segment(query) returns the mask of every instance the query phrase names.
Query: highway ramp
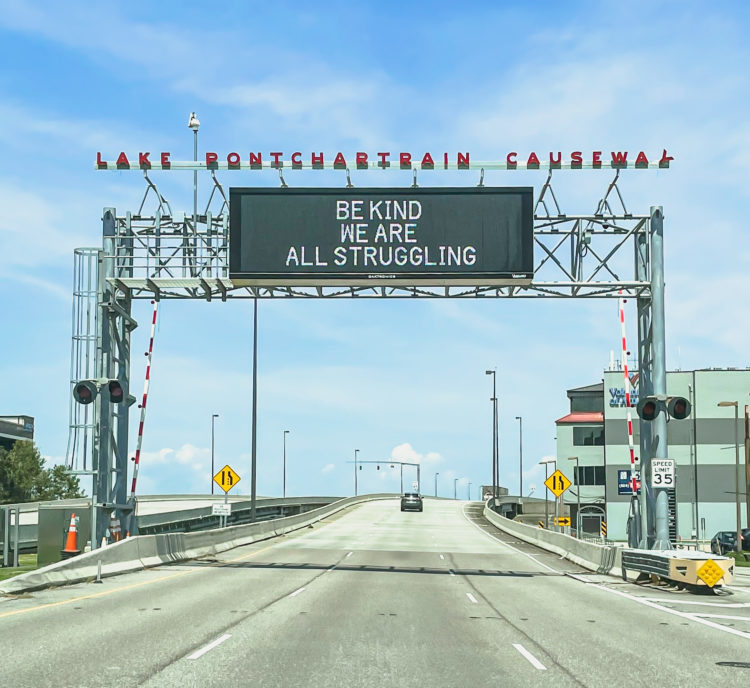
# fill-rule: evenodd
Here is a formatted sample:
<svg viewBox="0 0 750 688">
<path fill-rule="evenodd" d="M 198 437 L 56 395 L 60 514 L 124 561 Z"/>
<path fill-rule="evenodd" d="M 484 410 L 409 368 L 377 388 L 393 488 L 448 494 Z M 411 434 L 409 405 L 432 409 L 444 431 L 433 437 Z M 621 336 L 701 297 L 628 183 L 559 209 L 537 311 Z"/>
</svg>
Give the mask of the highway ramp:
<svg viewBox="0 0 750 688">
<path fill-rule="evenodd" d="M 160 567 L 105 580 L 103 584 L 81 584 L 0 600 L 0 675 L 16 688 L 47 686 L 238 686 L 301 687 L 468 686 L 694 686 L 698 685 L 747 686 L 750 669 L 719 664 L 750 662 L 750 595 L 741 591 L 721 597 L 696 596 L 672 598 L 665 591 L 646 589 L 594 574 L 497 531 L 481 517 L 481 504 L 444 500 L 426 500 L 424 512 L 400 512 L 398 499 L 365 503 L 336 514 L 308 529 L 223 553 L 216 558 Z M 689 607 L 687 601 L 723 606 Z"/>
</svg>

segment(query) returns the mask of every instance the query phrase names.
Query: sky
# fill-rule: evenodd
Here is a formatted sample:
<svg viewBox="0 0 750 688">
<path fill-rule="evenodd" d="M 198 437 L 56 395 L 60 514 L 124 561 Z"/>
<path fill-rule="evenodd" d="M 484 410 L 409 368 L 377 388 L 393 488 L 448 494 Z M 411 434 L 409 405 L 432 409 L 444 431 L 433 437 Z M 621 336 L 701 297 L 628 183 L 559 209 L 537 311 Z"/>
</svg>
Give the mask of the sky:
<svg viewBox="0 0 750 688">
<path fill-rule="evenodd" d="M 64 462 L 68 444 L 73 249 L 100 246 L 102 207 L 136 211 L 146 190 L 140 172 L 94 170 L 97 151 L 110 160 L 122 151 L 171 151 L 174 160 L 192 159 L 193 134 L 186 126 L 191 111 L 200 118 L 199 155 L 207 151 L 381 151 L 469 151 L 474 160 L 502 160 L 507 152 L 643 150 L 655 157 L 665 148 L 675 158 L 670 170 L 624 171 L 619 185 L 630 212 L 646 214 L 652 205 L 664 206 L 668 368 L 748 367 L 747 161 L 750 157 L 749 6 L 742 2 L 468 2 L 324 2 L 311 6 L 288 2 L 159 3 L 139 2 L 61 3 L 0 0 L 0 296 L 5 327 L 0 344 L 0 415 L 27 414 L 36 418 L 36 441 L 50 464 Z M 443 495 L 476 498 L 477 485 L 491 483 L 491 379 L 484 371 L 497 369 L 501 483 L 518 493 L 520 415 L 523 419 L 523 493 L 543 494 L 541 458 L 555 453 L 555 420 L 568 413 L 567 389 L 598 382 L 621 341 L 616 300 L 426 299 L 261 300 L 258 333 L 258 494 L 276 496 L 282 493 L 283 430 L 287 435 L 287 495 L 345 495 L 353 493 L 355 448 L 360 460 L 420 462 L 423 492 Z M 249 494 L 252 345 L 252 301 L 165 301 L 160 305 L 138 493 L 207 493 L 211 485 L 211 416 L 215 413 L 215 466 L 229 465 L 242 477 L 237 492 Z M 556 172 L 554 188 L 564 213 L 591 213 L 611 179 L 611 170 Z M 132 393 L 141 398 L 152 306 L 143 300 L 134 304 Z M 192 212 L 192 173 L 172 171 L 151 174 L 173 208 Z M 360 492 L 399 491 L 399 472 L 366 464 L 358 474 Z M 529 185 L 539 194 L 545 172 L 486 172 L 486 186 Z M 342 172 L 290 171 L 285 180 L 292 186 L 344 186 Z M 354 186 L 411 185 L 410 172 L 351 172 Z M 477 172 L 420 172 L 421 186 L 475 186 Z M 271 171 L 218 174 L 224 184 L 279 186 L 278 175 Z M 635 343 L 634 304 L 627 304 L 628 337 Z M 200 176 L 199 203 L 207 202 L 208 179 Z M 130 454 L 133 450 L 139 413 L 133 412 Z M 417 476 L 407 467 L 406 486 Z"/>
</svg>

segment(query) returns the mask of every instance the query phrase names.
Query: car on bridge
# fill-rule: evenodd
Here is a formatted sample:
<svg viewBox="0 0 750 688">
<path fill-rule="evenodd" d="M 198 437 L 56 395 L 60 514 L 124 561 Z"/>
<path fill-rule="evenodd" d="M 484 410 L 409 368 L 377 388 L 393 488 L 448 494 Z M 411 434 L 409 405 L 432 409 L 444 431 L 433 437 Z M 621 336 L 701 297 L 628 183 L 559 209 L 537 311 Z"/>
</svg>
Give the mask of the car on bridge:
<svg viewBox="0 0 750 688">
<path fill-rule="evenodd" d="M 401 512 L 409 510 L 423 512 L 423 498 L 417 493 L 404 493 L 401 498 Z"/>
</svg>

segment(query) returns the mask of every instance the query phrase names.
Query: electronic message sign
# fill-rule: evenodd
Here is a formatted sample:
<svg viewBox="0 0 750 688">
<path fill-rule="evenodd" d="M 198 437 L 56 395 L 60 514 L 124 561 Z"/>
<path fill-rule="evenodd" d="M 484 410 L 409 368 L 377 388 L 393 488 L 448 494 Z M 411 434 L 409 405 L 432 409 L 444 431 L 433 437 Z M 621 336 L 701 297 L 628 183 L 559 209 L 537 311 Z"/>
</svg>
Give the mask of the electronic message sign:
<svg viewBox="0 0 750 688">
<path fill-rule="evenodd" d="M 533 276 L 533 191 L 531 187 L 466 187 L 453 188 L 230 188 L 229 275 L 234 284 L 263 285 L 427 285 L 469 284 L 480 285 L 529 284 Z"/>
</svg>

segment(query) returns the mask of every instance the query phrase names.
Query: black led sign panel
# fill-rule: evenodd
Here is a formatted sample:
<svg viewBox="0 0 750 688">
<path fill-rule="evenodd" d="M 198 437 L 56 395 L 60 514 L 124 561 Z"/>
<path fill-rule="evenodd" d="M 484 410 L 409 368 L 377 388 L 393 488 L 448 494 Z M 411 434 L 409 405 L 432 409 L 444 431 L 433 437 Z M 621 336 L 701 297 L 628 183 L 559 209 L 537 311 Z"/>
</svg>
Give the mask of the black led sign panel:
<svg viewBox="0 0 750 688">
<path fill-rule="evenodd" d="M 531 187 L 409 188 L 230 188 L 230 278 L 235 284 L 262 285 L 428 285 L 466 284 L 477 285 L 529 284 L 533 276 L 533 191 Z"/>
</svg>

